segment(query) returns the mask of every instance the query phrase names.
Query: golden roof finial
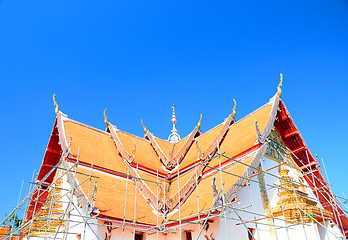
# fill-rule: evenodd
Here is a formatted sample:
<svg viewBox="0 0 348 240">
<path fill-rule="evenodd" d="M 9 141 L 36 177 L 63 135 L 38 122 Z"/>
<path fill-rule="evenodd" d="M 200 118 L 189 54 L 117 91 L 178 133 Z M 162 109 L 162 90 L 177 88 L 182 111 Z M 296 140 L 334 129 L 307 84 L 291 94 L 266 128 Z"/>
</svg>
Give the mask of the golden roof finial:
<svg viewBox="0 0 348 240">
<path fill-rule="evenodd" d="M 281 94 L 281 89 L 283 78 L 283 76 L 281 72 L 280 74 L 280 82 L 277 88 L 277 94 L 280 98 Z"/>
<path fill-rule="evenodd" d="M 202 113 L 200 116 L 200 119 L 197 125 L 197 128 L 200 129 L 202 117 Z"/>
<path fill-rule="evenodd" d="M 104 111 L 104 122 L 108 127 L 110 123 L 108 122 L 106 112 L 107 108 L 105 108 Z"/>
<path fill-rule="evenodd" d="M 234 118 L 236 114 L 236 101 L 237 100 L 233 99 L 234 103 L 233 111 L 232 114 L 233 119 Z"/>
<path fill-rule="evenodd" d="M 55 92 L 53 95 L 53 100 L 55 107 L 55 112 L 58 116 L 59 111 L 59 107 L 55 99 Z"/>
<path fill-rule="evenodd" d="M 173 104 L 172 107 L 173 111 L 172 116 L 172 120 L 171 120 L 173 124 L 176 124 L 177 120 L 176 121 L 175 108 L 175 104 Z"/>
<path fill-rule="evenodd" d="M 141 118 L 141 123 L 144 129 L 144 132 L 147 133 L 147 131 L 148 131 L 143 123 L 143 120 Z"/>
<path fill-rule="evenodd" d="M 176 127 L 175 129 L 175 125 L 177 122 L 175 112 L 175 104 L 173 104 L 172 107 L 173 108 L 172 119 L 171 121 L 173 125 L 173 127 L 171 131 L 172 133 L 169 135 L 168 140 L 168 141 L 172 143 L 176 143 L 180 141 L 181 140 L 180 136 L 177 132 Z"/>
</svg>

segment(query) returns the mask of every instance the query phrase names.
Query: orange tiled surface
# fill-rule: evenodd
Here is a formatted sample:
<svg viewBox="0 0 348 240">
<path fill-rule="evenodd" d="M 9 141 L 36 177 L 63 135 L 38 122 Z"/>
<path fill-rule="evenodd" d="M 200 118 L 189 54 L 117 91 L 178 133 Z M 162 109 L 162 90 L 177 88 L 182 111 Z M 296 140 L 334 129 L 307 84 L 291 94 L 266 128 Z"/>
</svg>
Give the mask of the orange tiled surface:
<svg viewBox="0 0 348 240">
<path fill-rule="evenodd" d="M 123 160 L 119 155 L 116 148 L 114 143 L 110 135 L 85 126 L 71 121 L 65 121 L 64 124 L 65 129 L 65 133 L 68 143 L 70 140 L 70 136 L 72 137 L 71 150 L 72 155 L 76 158 L 80 148 L 79 156 L 79 160 L 87 163 L 99 166 L 104 168 L 123 173 L 128 173 L 124 168 L 121 168 Z"/>
<path fill-rule="evenodd" d="M 127 171 L 112 139 L 109 134 L 69 120 L 64 122 L 65 133 L 68 140 L 72 136 L 71 152 L 75 158 L 80 147 L 79 160 L 106 169 L 125 174 Z M 115 218 L 123 219 L 125 202 L 127 203 L 126 220 L 134 221 L 135 185 L 130 179 L 128 183 L 128 192 L 126 202 L 126 179 L 94 170 L 93 175 L 97 176 L 98 188 L 96 206 L 103 215 Z M 228 156 L 233 157 L 253 147 L 256 141 L 255 120 L 262 132 L 269 118 L 272 106 L 267 104 L 246 117 L 231 125 L 220 147 L 220 152 L 224 152 Z M 136 143 L 135 161 L 141 166 L 163 174 L 168 174 L 163 168 L 157 155 L 149 141 L 122 131 L 116 131 L 123 147 L 131 154 Z M 180 171 L 197 161 L 198 154 L 196 144 L 196 140 L 202 152 L 206 149 L 222 128 L 221 124 L 196 138 L 180 165 Z M 213 203 L 212 180 L 215 175 L 217 187 L 220 187 L 220 173 L 216 172 L 211 176 L 204 178 L 198 186 L 199 196 L 199 210 L 204 211 L 210 209 Z M 156 224 L 157 218 L 151 211 L 153 210 L 138 190 L 137 195 L 136 219 L 139 223 Z M 196 189 L 187 199 L 181 208 L 181 217 L 190 216 L 198 211 Z M 139 170 L 140 177 L 151 181 L 144 181 L 156 196 L 157 194 L 157 176 Z M 238 180 L 238 176 L 233 176 L 223 173 L 224 188 L 225 192 Z M 156 141 L 166 156 L 172 151 L 173 145 L 167 141 L 156 138 Z M 236 164 L 225 170 L 241 176 L 246 169 L 246 165 Z M 170 188 L 169 197 L 174 196 L 178 191 L 178 183 L 174 173 Z M 194 168 L 180 176 L 180 188 L 194 173 Z M 174 155 L 178 152 L 186 140 L 187 136 L 175 145 Z M 213 158 L 209 165 L 215 167 L 219 165 L 219 158 Z M 82 185 L 83 193 L 88 194 L 89 183 L 87 182 Z M 90 170 L 80 166 L 78 170 L 89 175 Z M 81 182 L 87 177 L 77 173 L 77 181 Z M 242 160 L 248 164 L 252 161 L 252 156 Z M 178 212 L 166 220 L 178 219 Z M 221 157 L 221 162 L 225 163 L 229 159 Z M 210 169 L 206 168 L 205 173 Z"/>
<path fill-rule="evenodd" d="M 213 174 L 213 175 L 206 178 L 200 182 L 198 186 L 199 196 L 199 207 L 197 201 L 197 189 L 192 193 L 181 207 L 181 216 L 182 218 L 190 216 L 198 212 L 198 206 L 201 212 L 209 210 L 212 207 L 214 199 L 212 188 L 212 183 L 214 176 L 216 179 L 216 183 L 217 189 L 221 188 L 220 172 L 218 171 Z M 222 176 L 224 184 L 224 192 L 231 188 L 234 183 L 236 183 L 239 177 L 231 175 L 227 173 L 222 173 Z M 225 170 L 224 171 L 238 175 L 242 175 L 246 168 L 246 166 L 241 164 L 237 164 Z M 168 219 L 168 221 L 171 219 L 179 219 L 179 212 L 178 212 Z M 252 157 L 249 157 L 241 162 L 248 164 L 252 161 Z M 172 184 L 173 186 L 177 186 L 177 179 Z"/>
<path fill-rule="evenodd" d="M 89 184 L 89 176 L 77 174 L 77 178 L 80 183 L 87 179 L 81 186 L 87 196 L 89 191 L 91 197 L 93 191 L 94 181 L 97 181 L 97 190 L 95 207 L 97 207 L 101 214 L 107 216 L 123 220 L 124 212 L 127 221 L 133 221 L 134 217 L 134 211 L 136 208 L 136 221 L 147 224 L 155 224 L 157 220 L 156 215 L 152 213 L 152 208 L 144 199 L 139 191 L 137 191 L 136 206 L 135 205 L 135 184 L 130 180 L 128 180 L 128 190 L 127 187 L 127 180 L 117 177 L 95 171 L 93 171 L 91 175 L 99 178 L 93 178 L 90 186 Z M 79 166 L 77 172 L 83 173 L 89 175 L 91 170 Z M 125 203 L 126 205 L 126 213 L 125 210 Z"/>
</svg>

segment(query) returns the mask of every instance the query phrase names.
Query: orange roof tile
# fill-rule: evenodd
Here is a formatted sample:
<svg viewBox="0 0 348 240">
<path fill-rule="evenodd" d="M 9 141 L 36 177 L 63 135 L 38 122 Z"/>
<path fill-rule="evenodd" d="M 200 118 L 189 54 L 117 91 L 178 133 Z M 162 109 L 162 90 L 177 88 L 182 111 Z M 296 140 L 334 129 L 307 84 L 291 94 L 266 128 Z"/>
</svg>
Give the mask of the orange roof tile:
<svg viewBox="0 0 348 240">
<path fill-rule="evenodd" d="M 155 140 L 159 146 L 162 150 L 162 151 L 165 155 L 168 158 L 171 153 L 173 149 L 173 144 L 165 140 L 159 138 L 155 138 Z M 174 151 L 178 151 L 177 148 L 177 146 L 180 142 L 176 144 Z"/>
<path fill-rule="evenodd" d="M 180 169 L 182 169 L 193 163 L 197 161 L 198 157 L 198 153 L 197 149 L 196 142 L 198 142 L 198 145 L 202 153 L 209 146 L 211 142 L 217 135 L 221 129 L 223 124 L 219 124 L 219 125 L 197 137 L 195 141 L 192 145 L 191 147 L 182 161 L 180 165 Z"/>
<path fill-rule="evenodd" d="M 199 196 L 199 206 L 200 212 L 206 211 L 210 209 L 213 205 L 214 199 L 212 188 L 212 183 L 214 176 L 216 179 L 216 185 L 217 189 L 221 189 L 220 171 L 216 171 L 214 174 L 204 179 L 200 182 L 198 186 Z M 195 189 L 182 206 L 181 211 L 181 216 L 182 218 L 190 216 L 198 212 L 197 193 L 197 189 Z M 222 176 L 224 184 L 224 192 L 227 192 L 228 189 L 231 188 L 234 183 L 236 183 L 239 177 L 226 173 L 222 173 Z M 242 164 L 238 163 L 228 168 L 223 170 L 226 172 L 232 173 L 239 176 L 242 175 L 247 168 L 248 167 Z M 179 212 L 177 212 L 167 219 L 169 221 L 175 219 L 179 219 Z M 252 156 L 241 161 L 246 164 L 250 164 L 254 156 Z M 172 183 L 173 187 L 177 185 L 177 179 Z M 180 176 L 180 184 L 183 184 Z"/>
<path fill-rule="evenodd" d="M 94 181 L 97 181 L 97 190 L 95 207 L 100 211 L 100 214 L 113 218 L 123 219 L 125 206 L 126 203 L 126 212 L 125 216 L 127 221 L 134 221 L 134 211 L 136 207 L 136 222 L 140 223 L 151 224 L 156 224 L 157 220 L 156 215 L 152 213 L 152 208 L 141 195 L 141 194 L 138 190 L 135 194 L 135 185 L 131 180 L 128 180 L 128 190 L 127 187 L 127 180 L 125 179 L 114 176 L 94 170 L 91 175 L 97 177 L 92 179 L 92 182 L 90 186 L 89 180 L 85 181 L 89 176 L 77 174 L 77 178 L 80 183 L 84 182 L 81 186 L 85 194 L 90 193 L 90 199 L 93 191 Z M 91 170 L 79 166 L 77 172 L 83 173 L 89 175 Z M 137 193 L 136 201 L 136 206 L 135 205 L 135 195 Z M 127 195 L 125 194 L 127 189 Z"/>
<path fill-rule="evenodd" d="M 64 123 L 65 135 L 68 141 L 72 136 L 71 152 L 76 159 L 79 147 L 80 149 L 79 161 L 94 165 L 93 175 L 97 176 L 98 188 L 96 202 L 96 206 L 100 211 L 102 215 L 122 219 L 124 215 L 125 198 L 127 197 L 127 207 L 126 220 L 133 221 L 134 215 L 135 185 L 132 179 L 128 180 L 128 193 L 126 197 L 126 179 L 105 172 L 109 170 L 120 173 L 126 174 L 127 170 L 114 142 L 110 134 L 67 119 Z M 227 156 L 234 157 L 252 148 L 257 140 L 255 126 L 255 120 L 262 132 L 270 116 L 272 105 L 267 104 L 230 126 L 221 144 L 220 149 Z M 156 174 L 157 169 L 160 174 L 168 174 L 163 168 L 158 156 L 148 140 L 117 130 L 117 136 L 124 149 L 131 155 L 134 150 L 134 143 L 136 147 L 134 160 L 141 166 L 152 170 L 152 174 L 139 170 L 138 173 L 155 195 L 162 190 L 158 188 Z M 224 124 L 219 124 L 214 128 L 196 138 L 180 164 L 180 171 L 195 163 L 198 158 L 196 143 L 197 141 L 202 153 L 207 148 L 219 133 Z M 207 174 L 197 187 L 200 195 L 199 206 L 201 212 L 210 209 L 213 203 L 212 180 L 216 176 L 216 186 L 220 187 L 220 174 L 216 172 Z M 137 207 L 136 218 L 138 222 L 149 224 L 156 224 L 157 218 L 155 214 L 149 214 L 153 209 L 147 202 L 139 190 L 137 192 Z M 187 199 L 181 212 L 182 217 L 188 216 L 197 211 L 197 203 L 196 194 L 191 194 Z M 165 155 L 169 156 L 173 148 L 173 144 L 165 140 L 154 138 Z M 224 170 L 240 176 L 248 167 L 244 165 L 236 163 Z M 240 178 L 223 173 L 225 192 Z M 175 171 L 171 176 L 175 178 L 170 181 L 170 188 L 169 197 L 173 197 L 178 191 L 178 182 Z M 193 168 L 188 171 L 181 173 L 179 183 L 181 188 L 195 172 Z M 174 154 L 180 150 L 188 137 L 176 144 Z M 219 163 L 218 158 L 214 158 L 209 162 L 209 166 L 216 167 Z M 90 170 L 86 167 L 79 166 L 78 170 L 89 175 Z M 88 194 L 89 183 L 85 182 L 82 186 L 84 193 Z M 77 174 L 77 181 L 81 182 L 88 176 Z M 252 161 L 252 155 L 242 161 L 248 164 Z M 178 219 L 178 213 L 176 213 L 168 219 Z M 206 168 L 204 174 L 213 171 L 209 168 Z M 228 158 L 222 158 L 222 163 L 227 162 Z"/>
<path fill-rule="evenodd" d="M 121 157 L 118 153 L 117 149 L 110 135 L 106 132 L 95 129 L 71 120 L 66 120 L 64 124 L 66 138 L 68 143 L 70 141 L 70 137 L 72 137 L 71 150 L 72 155 L 77 158 L 79 148 L 80 148 L 79 159 L 81 161 L 118 172 L 127 173 L 127 170 L 123 167 L 123 161 Z M 134 146 L 136 143 L 135 160 L 140 165 L 156 171 L 158 169 L 159 173 L 166 173 L 162 168 L 157 156 L 150 144 L 147 140 L 138 137 L 122 131 L 118 131 L 118 135 L 123 146 L 130 155 L 132 153 Z"/>
<path fill-rule="evenodd" d="M 151 145 L 149 141 L 147 140 L 119 130 L 117 133 L 121 143 L 130 155 L 131 154 L 133 149 L 134 149 L 134 144 L 136 144 L 135 159 L 136 163 L 147 168 L 149 168 L 155 171 L 155 173 L 157 169 L 160 173 L 166 173 L 161 166 L 162 166 L 162 164 L 159 159 L 157 155 Z"/>
<path fill-rule="evenodd" d="M 111 137 L 108 133 L 96 130 L 85 125 L 78 123 L 74 121 L 64 121 L 65 134 L 68 142 L 70 141 L 70 137 L 72 137 L 71 150 L 72 154 L 76 159 L 80 148 L 79 156 L 79 160 L 83 162 L 104 168 L 123 173 L 127 173 L 127 170 L 123 166 L 123 161 L 119 155 L 116 148 L 114 143 Z"/>
<path fill-rule="evenodd" d="M 257 120 L 260 131 L 262 132 L 270 116 L 272 105 L 267 104 L 240 120 L 231 125 L 224 139 L 221 144 L 220 148 L 220 152 L 229 157 L 234 157 L 243 152 L 249 149 L 254 146 L 255 142 L 257 141 L 255 125 L 255 121 Z M 198 153 L 196 143 L 197 141 L 199 147 L 202 152 L 208 147 L 214 137 L 218 134 L 222 127 L 222 123 L 214 128 L 196 138 L 195 142 L 193 144 L 186 155 L 180 166 L 181 171 L 198 160 Z M 210 165 L 216 167 L 219 163 L 218 158 L 213 158 Z M 222 158 L 222 163 L 228 159 Z"/>
<path fill-rule="evenodd" d="M 256 111 L 250 114 L 246 117 L 231 125 L 229 130 L 226 135 L 220 147 L 220 152 L 225 154 L 225 156 L 234 157 L 241 153 L 253 147 L 257 139 L 257 135 L 255 125 L 255 121 L 257 121 L 261 133 L 264 129 L 270 116 L 272 105 L 265 105 Z M 218 166 L 219 162 L 218 158 L 214 158 L 210 163 L 211 166 Z M 222 163 L 228 160 L 225 158 L 221 158 Z"/>
<path fill-rule="evenodd" d="M 4 237 L 3 236 L 8 234 L 10 230 L 10 228 L 5 226 L 0 226 L 0 238 Z"/>
</svg>

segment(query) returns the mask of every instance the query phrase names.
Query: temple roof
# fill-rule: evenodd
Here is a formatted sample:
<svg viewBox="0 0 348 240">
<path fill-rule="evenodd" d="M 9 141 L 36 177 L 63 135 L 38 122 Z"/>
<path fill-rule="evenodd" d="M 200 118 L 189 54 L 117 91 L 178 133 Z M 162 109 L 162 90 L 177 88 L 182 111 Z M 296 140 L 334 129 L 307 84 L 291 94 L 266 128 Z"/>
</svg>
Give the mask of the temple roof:
<svg viewBox="0 0 348 240">
<path fill-rule="evenodd" d="M 176 224 L 175 220 L 179 219 L 179 208 L 182 219 L 198 212 L 204 213 L 211 209 L 216 199 L 216 193 L 220 189 L 230 202 L 238 197 L 239 190 L 246 185 L 246 177 L 254 172 L 253 166 L 257 166 L 267 149 L 266 139 L 273 129 L 277 129 L 286 146 L 293 152 L 296 164 L 305 172 L 313 172 L 319 181 L 311 183 L 310 179 L 305 178 L 311 187 L 316 184 L 327 190 L 326 193 L 317 192 L 320 199 L 327 198 L 332 193 L 318 169 L 314 158 L 292 119 L 282 100 L 279 92 L 267 103 L 238 121 L 234 120 L 235 110 L 222 122 L 203 134 L 200 129 L 200 122 L 193 128 L 192 132 L 175 143 L 155 137 L 144 125 L 145 135 L 144 139 L 118 129 L 105 118 L 107 129 L 103 131 L 70 119 L 56 107 L 57 117 L 39 174 L 36 182 L 41 181 L 54 165 L 58 164 L 62 154 L 67 162 L 73 163 L 78 161 L 78 167 L 75 178 L 80 185 L 83 197 L 89 202 L 93 202 L 91 194 L 93 183 L 85 180 L 92 176 L 91 181 L 98 183 L 96 198 L 94 203 L 101 217 L 131 222 L 135 221 L 133 216 L 136 211 L 136 223 L 153 225 L 164 220 L 168 224 Z M 50 184 L 54 176 L 54 170 L 51 175 L 46 178 L 44 184 Z M 343 216 L 341 220 L 347 229 L 348 225 L 347 219 Z M 195 190 L 199 195 L 199 201 L 197 201 Z"/>
<path fill-rule="evenodd" d="M 79 162 L 76 174 L 70 182 L 77 182 L 79 186 L 79 196 L 83 198 L 82 203 L 93 203 L 101 217 L 156 226 L 157 222 L 165 222 L 169 225 L 177 224 L 176 220 L 187 218 L 191 221 L 195 213 L 205 214 L 215 206 L 219 194 L 223 193 L 228 202 L 238 198 L 239 190 L 245 186 L 247 177 L 255 172 L 255 168 L 259 163 L 268 147 L 266 139 L 272 130 L 276 128 L 285 144 L 294 154 L 293 158 L 296 163 L 305 173 L 311 170 L 321 182 L 311 183 L 310 179 L 306 179 L 310 186 L 314 184 L 321 184 L 323 188 L 327 188 L 326 193 L 318 192 L 319 199 L 328 198 L 331 192 L 317 168 L 316 163 L 284 104 L 278 92 L 270 101 L 258 109 L 239 120 L 235 121 L 235 110 L 222 122 L 203 134 L 200 129 L 200 120 L 190 134 L 176 142 L 172 142 L 155 137 L 144 125 L 145 137 L 141 138 L 118 129 L 104 117 L 107 129 L 103 131 L 70 119 L 56 107 L 57 117 L 39 174 L 36 182 L 41 181 L 54 165 L 58 164 L 62 154 L 67 163 Z M 54 176 L 54 170 L 43 183 L 49 185 Z M 92 193 L 94 181 L 98 187 L 95 200 Z M 347 218 L 340 219 L 348 226 Z M 200 196 L 197 202 L 197 192 Z"/>
<path fill-rule="evenodd" d="M 151 212 L 160 212 L 159 219 L 163 222 L 163 211 L 168 210 L 166 221 L 178 218 L 177 209 L 182 206 L 181 217 L 190 216 L 192 211 L 197 211 L 196 194 L 191 194 L 197 185 L 200 196 L 199 204 L 201 212 L 211 208 L 214 200 L 212 189 L 212 179 L 216 176 L 216 188 L 222 187 L 217 169 L 220 163 L 224 170 L 240 176 L 246 171 L 247 165 L 236 164 L 236 160 L 250 164 L 260 146 L 255 128 L 255 122 L 257 120 L 260 131 L 264 130 L 271 116 L 271 112 L 275 103 L 271 101 L 238 121 L 234 121 L 234 114 L 225 119 L 222 123 L 204 133 L 196 126 L 190 134 L 176 143 L 155 137 L 146 129 L 144 139 L 118 129 L 110 122 L 106 131 L 99 130 L 68 118 L 64 115 L 58 116 L 60 120 L 59 129 L 60 134 L 64 139 L 60 141 L 66 144 L 65 149 L 69 148 L 71 161 L 78 159 L 80 164 L 78 170 L 81 174 L 76 174 L 77 179 L 87 197 L 90 185 L 88 181 L 84 182 L 90 173 L 97 178 L 92 181 L 97 181 L 98 189 L 96 197 L 95 206 L 103 216 L 118 219 L 122 219 L 124 215 L 124 205 L 127 204 L 126 221 L 133 221 L 133 212 L 136 207 L 136 221 L 146 224 L 156 224 L 157 218 L 156 214 L 147 214 Z M 222 173 L 225 191 L 234 186 L 239 178 Z M 218 158 L 218 150 L 235 161 L 224 157 Z M 161 200 L 162 208 L 156 204 L 155 197 Z M 165 165 L 171 161 L 175 163 L 171 168 Z M 139 190 L 135 197 L 135 185 Z M 207 166 L 201 165 L 203 160 Z M 200 170 L 197 166 L 204 166 Z M 135 208 L 135 198 L 137 203 Z"/>
<path fill-rule="evenodd" d="M 73 120 L 67 118 L 63 120 L 66 141 L 68 142 L 72 139 L 70 149 L 73 158 L 77 158 L 79 152 L 79 161 L 115 171 L 126 173 L 126 171 L 118 161 L 122 161 L 122 157 L 119 155 L 110 133 L 93 128 Z M 254 112 L 236 122 L 229 127 L 223 142 L 220 146 L 220 151 L 231 157 L 235 157 L 254 146 L 257 140 L 255 128 L 255 120 L 262 131 L 266 124 L 271 110 L 272 105 L 266 104 Z M 144 139 L 121 130 L 117 130 L 118 136 L 122 145 L 128 153 L 132 153 L 135 147 L 134 162 L 135 167 L 137 163 L 139 169 L 145 171 L 157 172 L 168 175 L 168 171 L 165 171 L 163 165 L 159 159 L 149 140 Z M 202 152 L 210 145 L 212 140 L 217 136 L 222 127 L 222 123 L 195 138 L 184 157 L 180 165 L 180 170 L 184 170 L 191 165 L 198 161 L 198 156 L 197 143 Z M 159 138 L 155 139 L 165 155 L 169 155 L 173 148 L 174 144 Z M 188 136 L 175 144 L 174 155 L 180 150 Z M 214 159 L 211 163 L 216 166 L 217 160 Z"/>
</svg>

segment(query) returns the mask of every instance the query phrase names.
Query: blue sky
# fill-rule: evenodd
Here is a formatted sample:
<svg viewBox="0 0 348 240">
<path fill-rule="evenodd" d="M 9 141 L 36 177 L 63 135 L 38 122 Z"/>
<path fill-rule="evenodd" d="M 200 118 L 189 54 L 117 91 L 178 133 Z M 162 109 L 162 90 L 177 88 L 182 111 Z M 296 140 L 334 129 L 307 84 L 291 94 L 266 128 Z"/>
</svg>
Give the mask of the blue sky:
<svg viewBox="0 0 348 240">
<path fill-rule="evenodd" d="M 237 101 L 237 119 L 241 118 L 267 102 L 275 94 L 280 72 L 284 74 L 283 93 L 282 97 L 302 134 L 313 153 L 324 159 L 333 189 L 340 196 L 343 190 L 348 195 L 347 181 L 348 165 L 347 149 L 348 119 L 347 95 L 348 89 L 348 0 L 266 1 L 138 1 L 134 0 L 120 1 L 36 1 L 0 0 L 0 100 L 1 124 L 0 147 L 1 152 L 0 197 L 0 219 L 16 205 L 22 181 L 26 192 L 34 169 L 38 170 L 53 126 L 55 116 L 52 96 L 55 92 L 60 109 L 71 118 L 104 130 L 103 111 L 106 106 L 109 120 L 119 128 L 139 136 L 143 135 L 140 119 L 144 120 L 147 127 L 157 136 L 166 139 L 170 132 L 171 105 L 175 103 L 177 107 L 177 129 L 182 136 L 188 134 L 197 123 L 199 114 L 203 113 L 202 130 L 206 131 L 223 121 L 232 112 L 234 97 Z"/>
</svg>

